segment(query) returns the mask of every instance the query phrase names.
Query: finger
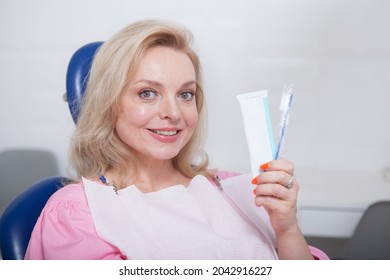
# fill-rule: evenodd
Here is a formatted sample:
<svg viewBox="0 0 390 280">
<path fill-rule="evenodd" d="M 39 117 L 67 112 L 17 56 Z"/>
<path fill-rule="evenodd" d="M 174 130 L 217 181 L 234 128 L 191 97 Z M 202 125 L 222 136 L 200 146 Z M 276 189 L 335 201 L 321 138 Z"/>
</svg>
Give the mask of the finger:
<svg viewBox="0 0 390 280">
<path fill-rule="evenodd" d="M 257 178 L 257 185 L 261 184 L 276 183 L 285 186 L 289 183 L 292 184 L 291 180 L 294 180 L 291 174 L 287 172 L 277 170 L 279 171 L 262 172 Z"/>
<path fill-rule="evenodd" d="M 275 212 L 280 213 L 286 213 L 284 214 L 291 213 L 295 213 L 296 209 L 295 204 L 290 202 L 286 201 L 270 196 L 256 196 L 255 200 L 255 204 L 260 207 L 260 206 L 264 207 L 267 211 L 269 213 Z"/>
<path fill-rule="evenodd" d="M 282 171 L 276 170 L 278 171 L 263 172 L 261 173 L 257 176 L 252 179 L 252 183 L 253 185 L 257 185 L 267 183 L 278 183 L 282 185 L 290 181 L 292 175 L 284 171 Z"/>
<path fill-rule="evenodd" d="M 260 170 L 267 171 L 276 171 L 274 170 L 284 171 L 292 175 L 294 174 L 294 167 L 293 163 L 288 160 L 284 159 L 280 159 L 278 160 L 273 160 L 264 164 L 260 165 Z"/>
<path fill-rule="evenodd" d="M 290 201 L 295 201 L 297 195 L 295 190 L 290 190 L 278 184 L 261 184 L 263 185 L 258 185 L 255 192 L 256 196 L 273 197 L 281 200 Z"/>
</svg>

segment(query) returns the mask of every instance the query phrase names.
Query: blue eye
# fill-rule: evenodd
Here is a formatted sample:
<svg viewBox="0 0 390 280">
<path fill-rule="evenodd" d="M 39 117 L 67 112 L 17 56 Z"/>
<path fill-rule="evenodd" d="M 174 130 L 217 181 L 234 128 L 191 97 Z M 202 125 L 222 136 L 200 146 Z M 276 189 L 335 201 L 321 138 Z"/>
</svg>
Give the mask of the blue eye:
<svg viewBox="0 0 390 280">
<path fill-rule="evenodd" d="M 194 99 L 194 95 L 195 96 L 193 92 L 187 91 L 189 92 L 183 92 L 178 96 L 181 98 L 186 101 L 190 101 Z"/>
<path fill-rule="evenodd" d="M 139 93 L 140 98 L 147 100 L 150 100 L 156 97 L 156 93 L 153 91 L 149 90 L 145 90 Z"/>
</svg>

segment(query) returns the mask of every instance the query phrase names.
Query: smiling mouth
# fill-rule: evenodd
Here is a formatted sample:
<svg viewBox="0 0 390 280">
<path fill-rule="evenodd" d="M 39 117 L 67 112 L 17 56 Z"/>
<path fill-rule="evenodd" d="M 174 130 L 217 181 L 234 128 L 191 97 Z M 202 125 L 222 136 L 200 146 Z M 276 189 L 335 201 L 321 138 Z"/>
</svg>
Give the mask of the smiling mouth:
<svg viewBox="0 0 390 280">
<path fill-rule="evenodd" d="M 158 135 L 165 136 L 173 136 L 179 133 L 179 130 L 163 130 L 147 129 L 150 131 Z"/>
</svg>

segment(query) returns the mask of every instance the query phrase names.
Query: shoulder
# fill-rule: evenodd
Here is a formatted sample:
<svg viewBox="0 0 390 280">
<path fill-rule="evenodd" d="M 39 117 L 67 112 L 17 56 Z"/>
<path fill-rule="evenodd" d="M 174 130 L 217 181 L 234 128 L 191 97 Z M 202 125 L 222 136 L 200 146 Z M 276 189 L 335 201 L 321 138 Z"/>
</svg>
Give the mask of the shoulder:
<svg viewBox="0 0 390 280">
<path fill-rule="evenodd" d="M 26 254 L 26 259 L 121 259 L 125 258 L 116 247 L 101 238 L 96 231 L 94 222 L 87 200 L 83 183 L 79 182 L 63 186 L 50 197 L 40 215 L 32 233 L 28 248 Z"/>
<path fill-rule="evenodd" d="M 60 202 L 71 201 L 82 204 L 87 204 L 87 201 L 83 184 L 82 181 L 70 184 L 64 186 L 58 190 L 49 198 L 48 203 L 56 203 Z"/>
<path fill-rule="evenodd" d="M 73 217 L 90 216 L 90 211 L 89 206 L 86 195 L 84 185 L 82 182 L 75 182 L 62 187 L 53 194 L 48 200 L 42 211 L 41 215 L 47 218 L 50 217 L 54 219 L 65 219 L 63 218 L 70 219 Z"/>
</svg>

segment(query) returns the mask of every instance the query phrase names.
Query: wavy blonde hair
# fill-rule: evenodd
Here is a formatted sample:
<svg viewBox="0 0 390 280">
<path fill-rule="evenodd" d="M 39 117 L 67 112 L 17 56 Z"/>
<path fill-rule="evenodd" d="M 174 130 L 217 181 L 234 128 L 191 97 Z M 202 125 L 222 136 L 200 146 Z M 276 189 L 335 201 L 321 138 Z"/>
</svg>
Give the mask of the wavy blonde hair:
<svg viewBox="0 0 390 280">
<path fill-rule="evenodd" d="M 192 33 L 180 26 L 169 22 L 153 20 L 145 20 L 136 22 L 126 27 L 101 46 L 94 58 L 79 118 L 70 144 L 70 162 L 76 172 L 78 177 L 82 176 L 92 178 L 96 178 L 110 170 L 115 169 L 115 173 L 121 178 L 115 178 L 115 182 L 121 184 L 136 174 L 137 166 L 137 158 L 131 153 L 126 144 L 121 141 L 115 130 L 115 126 L 119 110 L 119 106 L 128 76 L 137 68 L 141 59 L 147 50 L 156 46 L 166 46 L 186 53 L 192 62 L 196 75 L 196 103 L 199 116 L 198 124 L 190 140 L 173 160 L 174 167 L 187 177 L 191 178 L 198 174 L 209 175 L 207 171 L 208 159 L 207 155 L 202 149 L 205 130 L 205 109 L 200 60 L 191 46 L 192 42 Z"/>
</svg>

